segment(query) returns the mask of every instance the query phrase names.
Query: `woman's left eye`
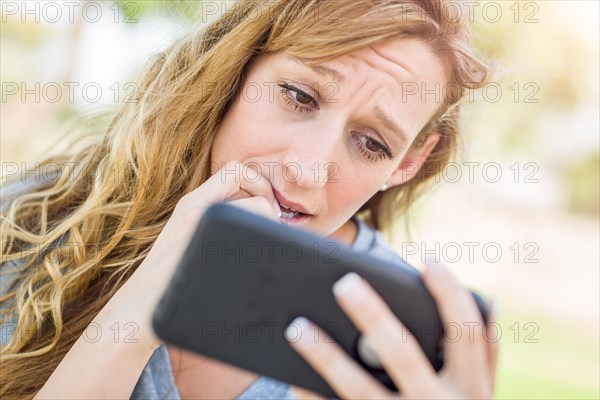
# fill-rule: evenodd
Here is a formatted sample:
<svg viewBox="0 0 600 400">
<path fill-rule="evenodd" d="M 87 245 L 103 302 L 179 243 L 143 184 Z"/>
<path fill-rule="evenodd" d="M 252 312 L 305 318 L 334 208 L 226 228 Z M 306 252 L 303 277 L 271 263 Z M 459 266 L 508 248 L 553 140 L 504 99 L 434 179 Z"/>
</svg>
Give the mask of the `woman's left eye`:
<svg viewBox="0 0 600 400">
<path fill-rule="evenodd" d="M 277 85 L 281 87 L 281 92 L 283 96 L 285 102 L 296 110 L 300 109 L 300 112 L 311 112 L 319 109 L 318 102 L 311 96 L 302 90 L 297 87 L 287 83 Z M 310 104 L 314 105 L 312 107 L 306 106 Z"/>
<path fill-rule="evenodd" d="M 374 139 L 368 136 L 361 134 L 357 132 L 353 132 L 353 135 L 358 143 L 359 149 L 362 154 L 370 161 L 378 161 L 384 158 L 391 160 L 395 159 L 394 157 L 389 149 L 384 145 L 380 143 Z"/>
</svg>

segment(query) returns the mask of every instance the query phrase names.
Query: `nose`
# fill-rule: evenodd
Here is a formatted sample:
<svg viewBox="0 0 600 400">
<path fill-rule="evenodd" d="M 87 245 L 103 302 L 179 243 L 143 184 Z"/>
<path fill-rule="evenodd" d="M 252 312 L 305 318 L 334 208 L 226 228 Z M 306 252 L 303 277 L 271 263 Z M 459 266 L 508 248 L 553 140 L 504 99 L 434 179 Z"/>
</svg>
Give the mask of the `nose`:
<svg viewBox="0 0 600 400">
<path fill-rule="evenodd" d="M 307 189 L 314 189 L 323 187 L 326 183 L 334 181 L 333 175 L 339 168 L 337 161 L 339 159 L 338 155 L 342 146 L 341 140 L 342 134 L 329 131 L 327 134 L 310 134 L 298 135 L 298 140 L 294 140 L 290 145 L 283 160 L 283 174 L 286 181 Z"/>
</svg>

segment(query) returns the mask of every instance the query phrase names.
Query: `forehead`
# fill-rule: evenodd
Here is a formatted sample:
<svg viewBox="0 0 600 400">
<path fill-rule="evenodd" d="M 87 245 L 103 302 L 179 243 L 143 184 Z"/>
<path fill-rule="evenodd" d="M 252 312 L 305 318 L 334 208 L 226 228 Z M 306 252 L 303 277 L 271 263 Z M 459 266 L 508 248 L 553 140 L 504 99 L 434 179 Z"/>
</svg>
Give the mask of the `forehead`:
<svg viewBox="0 0 600 400">
<path fill-rule="evenodd" d="M 351 71 L 369 73 L 369 67 L 389 75 L 399 81 L 399 83 L 411 81 L 420 82 L 439 82 L 443 84 L 446 80 L 446 72 L 441 58 L 433 52 L 430 46 L 421 40 L 413 38 L 400 38 L 396 37 L 353 51 L 321 64 L 323 66 L 332 66 L 336 65 L 347 68 Z"/>
</svg>

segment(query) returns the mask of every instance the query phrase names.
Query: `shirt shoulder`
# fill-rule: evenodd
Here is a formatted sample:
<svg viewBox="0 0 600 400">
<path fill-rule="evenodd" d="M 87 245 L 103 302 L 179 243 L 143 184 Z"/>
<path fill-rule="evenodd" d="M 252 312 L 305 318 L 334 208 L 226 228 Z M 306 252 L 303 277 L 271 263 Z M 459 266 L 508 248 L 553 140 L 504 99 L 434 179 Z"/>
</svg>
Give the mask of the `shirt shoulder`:
<svg viewBox="0 0 600 400">
<path fill-rule="evenodd" d="M 355 216 L 351 217 L 357 225 L 358 229 L 356 238 L 351 247 L 355 251 L 368 254 L 392 263 L 401 268 L 409 270 L 412 272 L 420 272 L 408 263 L 387 241 L 382 233 L 378 230 L 373 228 Z"/>
<path fill-rule="evenodd" d="M 141 374 L 130 398 L 138 400 L 159 399 L 181 400 L 181 396 L 176 385 L 166 345 L 163 344 L 155 350 Z M 251 400 L 255 399 L 270 400 L 290 400 L 295 399 L 291 391 L 291 386 L 284 382 L 265 376 L 260 376 L 256 381 L 235 399 L 240 400 Z"/>
<path fill-rule="evenodd" d="M 152 399 L 159 400 L 181 400 L 181 396 L 176 386 L 166 344 L 163 343 L 155 350 L 147 363 L 138 380 L 130 398 L 142 400 Z"/>
</svg>

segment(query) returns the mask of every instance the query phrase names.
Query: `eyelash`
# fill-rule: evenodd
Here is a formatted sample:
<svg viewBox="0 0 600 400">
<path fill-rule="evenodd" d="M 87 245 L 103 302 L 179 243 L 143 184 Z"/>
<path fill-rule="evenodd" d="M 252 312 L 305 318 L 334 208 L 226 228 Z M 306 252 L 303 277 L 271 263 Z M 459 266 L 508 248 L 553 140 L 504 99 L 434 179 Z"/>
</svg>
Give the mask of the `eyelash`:
<svg viewBox="0 0 600 400">
<path fill-rule="evenodd" d="M 319 105 L 315 99 L 307 93 L 296 87 L 287 83 L 277 85 L 281 87 L 280 93 L 281 92 L 284 100 L 288 105 L 296 110 L 300 109 L 300 112 L 304 112 L 309 113 L 319 109 Z M 359 136 L 358 140 L 359 142 L 359 151 L 370 161 L 378 161 L 384 158 L 387 158 L 392 161 L 394 158 L 392 154 L 388 148 L 371 137 L 356 132 L 352 132 Z M 309 98 L 314 105 L 314 109 L 298 103 L 288 92 L 296 92 L 297 94 L 301 94 Z M 380 148 L 381 153 L 374 153 L 371 151 L 367 150 L 360 137 L 364 137 L 368 141 L 372 141 L 376 146 Z"/>
<path fill-rule="evenodd" d="M 301 94 L 311 99 L 311 104 L 312 102 L 318 111 L 319 107 L 317 101 L 311 96 L 305 92 L 298 88 L 292 85 L 285 83 L 277 85 L 281 87 L 281 92 L 283 96 L 285 102 L 296 110 L 300 109 L 300 112 L 305 112 L 307 113 L 315 111 L 315 110 L 311 108 L 297 102 L 293 97 L 289 95 L 289 92 L 296 92 L 297 94 Z"/>
</svg>

